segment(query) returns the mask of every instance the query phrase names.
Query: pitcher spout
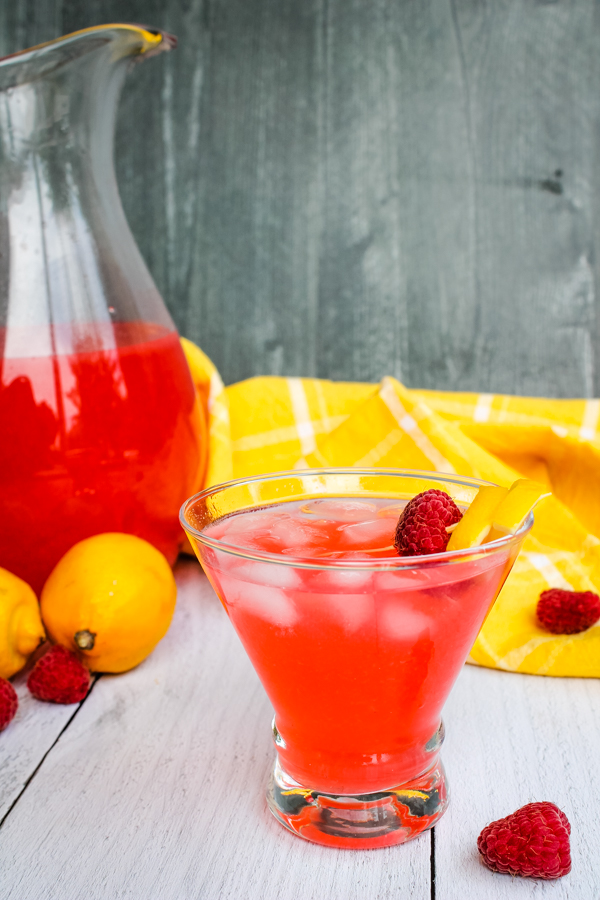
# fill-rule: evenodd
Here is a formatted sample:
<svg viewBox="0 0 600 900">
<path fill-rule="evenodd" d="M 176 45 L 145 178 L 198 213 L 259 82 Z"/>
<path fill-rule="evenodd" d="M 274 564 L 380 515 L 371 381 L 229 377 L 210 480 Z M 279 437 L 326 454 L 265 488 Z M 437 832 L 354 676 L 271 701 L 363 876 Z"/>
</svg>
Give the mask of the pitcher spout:
<svg viewBox="0 0 600 900">
<path fill-rule="evenodd" d="M 22 83 L 32 78 L 48 75 L 55 68 L 65 63 L 95 50 L 104 45 L 110 46 L 113 61 L 130 58 L 134 63 L 177 47 L 177 38 L 165 31 L 138 24 L 110 23 L 80 30 L 0 58 L 0 91 Z"/>
</svg>

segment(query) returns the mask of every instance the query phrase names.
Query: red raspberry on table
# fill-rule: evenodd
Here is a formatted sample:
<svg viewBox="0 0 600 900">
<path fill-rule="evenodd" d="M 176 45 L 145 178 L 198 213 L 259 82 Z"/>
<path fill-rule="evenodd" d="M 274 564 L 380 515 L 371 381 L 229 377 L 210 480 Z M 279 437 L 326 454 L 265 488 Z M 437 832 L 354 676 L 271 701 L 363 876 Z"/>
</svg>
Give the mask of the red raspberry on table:
<svg viewBox="0 0 600 900">
<path fill-rule="evenodd" d="M 457 523 L 462 517 L 462 513 L 448 494 L 438 489 L 431 489 L 417 495 L 408 502 L 399 519 L 396 527 L 394 544 L 399 555 L 404 556 L 438 553 L 445 550 L 450 537 L 447 527 Z"/>
<path fill-rule="evenodd" d="M 87 694 L 90 684 L 90 674 L 74 653 L 59 645 L 55 645 L 39 659 L 30 674 L 27 683 L 30 692 L 39 700 L 63 704 L 70 704 L 80 702 Z"/>
<path fill-rule="evenodd" d="M 586 630 L 600 620 L 600 597 L 591 591 L 581 592 L 554 588 L 541 593 L 536 609 L 538 621 L 548 631 L 555 634 L 575 634 Z"/>
<path fill-rule="evenodd" d="M 552 802 L 534 802 L 524 806 L 508 816 L 493 822 L 486 826 L 478 837 L 477 846 L 485 865 L 493 871 L 532 878 L 553 879 L 561 877 L 571 871 L 570 842 L 569 838 L 571 827 L 566 815 Z"/>
<path fill-rule="evenodd" d="M 18 706 L 18 698 L 13 686 L 8 680 L 0 677 L 0 731 L 5 729 L 15 716 Z"/>
</svg>

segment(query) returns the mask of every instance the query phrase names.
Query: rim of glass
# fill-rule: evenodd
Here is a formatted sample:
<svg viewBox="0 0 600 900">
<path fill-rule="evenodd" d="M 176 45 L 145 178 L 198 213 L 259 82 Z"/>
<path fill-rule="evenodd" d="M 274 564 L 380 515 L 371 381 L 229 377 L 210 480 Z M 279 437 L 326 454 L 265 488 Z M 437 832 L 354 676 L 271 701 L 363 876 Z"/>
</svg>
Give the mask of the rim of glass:
<svg viewBox="0 0 600 900">
<path fill-rule="evenodd" d="M 534 519 L 531 511 L 516 533 L 476 547 L 419 556 L 380 558 L 376 560 L 350 560 L 282 555 L 265 551 L 256 551 L 210 537 L 190 524 L 186 518 L 187 511 L 200 500 L 230 488 L 247 484 L 296 477 L 320 475 L 395 476 L 402 478 L 417 478 L 469 487 L 496 486 L 491 482 L 468 477 L 424 470 L 340 467 L 336 468 L 298 469 L 247 477 L 220 483 L 204 489 L 187 499 L 180 508 L 179 519 L 184 531 L 205 546 L 246 559 L 304 568 L 323 569 L 339 568 L 352 569 L 413 569 L 443 564 L 475 556 L 486 556 L 520 541 L 531 529 Z M 248 507 L 247 511 L 254 510 L 262 507 Z M 264 506 L 274 506 L 279 504 L 273 503 Z"/>
</svg>

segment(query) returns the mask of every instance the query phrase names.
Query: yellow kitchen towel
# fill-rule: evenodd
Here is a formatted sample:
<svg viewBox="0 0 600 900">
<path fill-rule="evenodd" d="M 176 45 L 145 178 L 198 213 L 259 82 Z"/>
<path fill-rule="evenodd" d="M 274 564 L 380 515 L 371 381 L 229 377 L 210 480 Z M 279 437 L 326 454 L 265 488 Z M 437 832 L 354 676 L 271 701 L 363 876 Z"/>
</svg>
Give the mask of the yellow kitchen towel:
<svg viewBox="0 0 600 900">
<path fill-rule="evenodd" d="M 209 464 L 206 485 L 234 478 L 295 468 L 354 465 L 420 469 L 471 476 L 507 486 L 523 475 L 548 484 L 554 493 L 536 507 L 534 526 L 509 577 L 472 650 L 470 661 L 487 667 L 544 675 L 600 677 L 600 623 L 579 635 L 554 636 L 538 627 L 535 612 L 540 592 L 551 587 L 600 592 L 600 400 L 558 400 L 491 395 L 410 390 L 391 377 L 377 385 L 296 378 L 256 377 L 225 388 L 213 364 L 197 347 L 184 339 L 183 344 L 197 389 L 209 413 Z"/>
</svg>

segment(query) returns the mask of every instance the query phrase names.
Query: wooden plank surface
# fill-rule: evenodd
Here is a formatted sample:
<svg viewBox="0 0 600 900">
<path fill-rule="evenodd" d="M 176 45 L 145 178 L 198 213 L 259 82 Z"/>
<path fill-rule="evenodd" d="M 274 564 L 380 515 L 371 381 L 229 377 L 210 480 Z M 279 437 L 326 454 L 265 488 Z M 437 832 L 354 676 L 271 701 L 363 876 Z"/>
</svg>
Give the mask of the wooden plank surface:
<svg viewBox="0 0 600 900">
<path fill-rule="evenodd" d="M 592 679 L 548 678 L 511 674 L 466 665 L 443 713 L 448 733 L 443 755 L 450 783 L 451 803 L 448 811 L 435 830 L 436 900 L 498 900 L 502 898 L 551 897 L 555 900 L 597 900 L 600 896 L 600 817 L 600 773 L 598 767 L 600 740 L 600 681 Z M 572 873 L 554 882 L 530 881 L 489 872 L 480 862 L 476 848 L 477 836 L 485 825 L 514 811 L 528 802 L 549 800 L 566 812 L 571 824 Z"/>
<path fill-rule="evenodd" d="M 2 900 L 134 898 L 138 900 L 266 900 L 273 897 L 288 900 L 360 900 L 366 896 L 386 900 L 400 895 L 421 900 L 430 899 L 430 834 L 402 848 L 352 854 L 311 845 L 289 834 L 270 816 L 265 804 L 265 788 L 274 753 L 270 729 L 272 710 L 220 604 L 195 562 L 178 566 L 179 602 L 173 626 L 152 656 L 136 670 L 119 677 L 103 677 L 44 762 L 0 830 L 0 879 Z"/>
<path fill-rule="evenodd" d="M 411 386 L 570 396 L 599 395 L 600 168 L 597 163 L 600 116 L 600 22 L 593 0 L 471 2 L 467 0 L 304 0 L 22 0 L 0 4 L 0 50 L 7 52 L 101 21 L 140 21 L 169 29 L 181 38 L 177 51 L 136 67 L 126 86 L 119 114 L 117 168 L 124 205 L 136 238 L 179 327 L 213 356 L 227 383 L 259 373 L 374 380 L 391 373 Z"/>
<path fill-rule="evenodd" d="M 61 734 L 79 710 L 80 704 L 66 705 L 58 705 L 41 702 L 32 697 L 26 686 L 27 673 L 22 673 L 13 678 L 12 682 L 19 699 L 19 706 L 11 726 L 0 735 L 0 823 L 21 794 L 27 783 Z"/>
<path fill-rule="evenodd" d="M 152 656 L 133 672 L 115 678 L 103 677 L 48 755 L 0 828 L 0 881 L 3 900 L 127 897 L 142 900 L 209 900 L 281 898 L 288 900 L 341 900 L 411 898 L 502 900 L 534 895 L 595 900 L 600 896 L 600 825 L 597 814 L 600 797 L 597 752 L 600 736 L 600 683 L 592 680 L 534 678 L 465 666 L 445 710 L 448 738 L 443 752 L 451 787 L 451 807 L 435 830 L 435 893 L 431 893 L 431 835 L 399 848 L 353 853 L 316 847 L 290 835 L 269 816 L 263 795 L 273 754 L 270 732 L 271 709 L 225 614 L 195 562 L 178 565 L 179 603 L 173 627 Z M 531 800 L 552 800 L 565 810 L 572 824 L 573 873 L 555 883 L 531 882 L 490 873 L 479 861 L 475 841 L 482 826 Z M 29 712 L 29 731 L 18 720 L 8 732 L 25 747 L 37 721 L 42 731 L 45 706 Z"/>
</svg>

